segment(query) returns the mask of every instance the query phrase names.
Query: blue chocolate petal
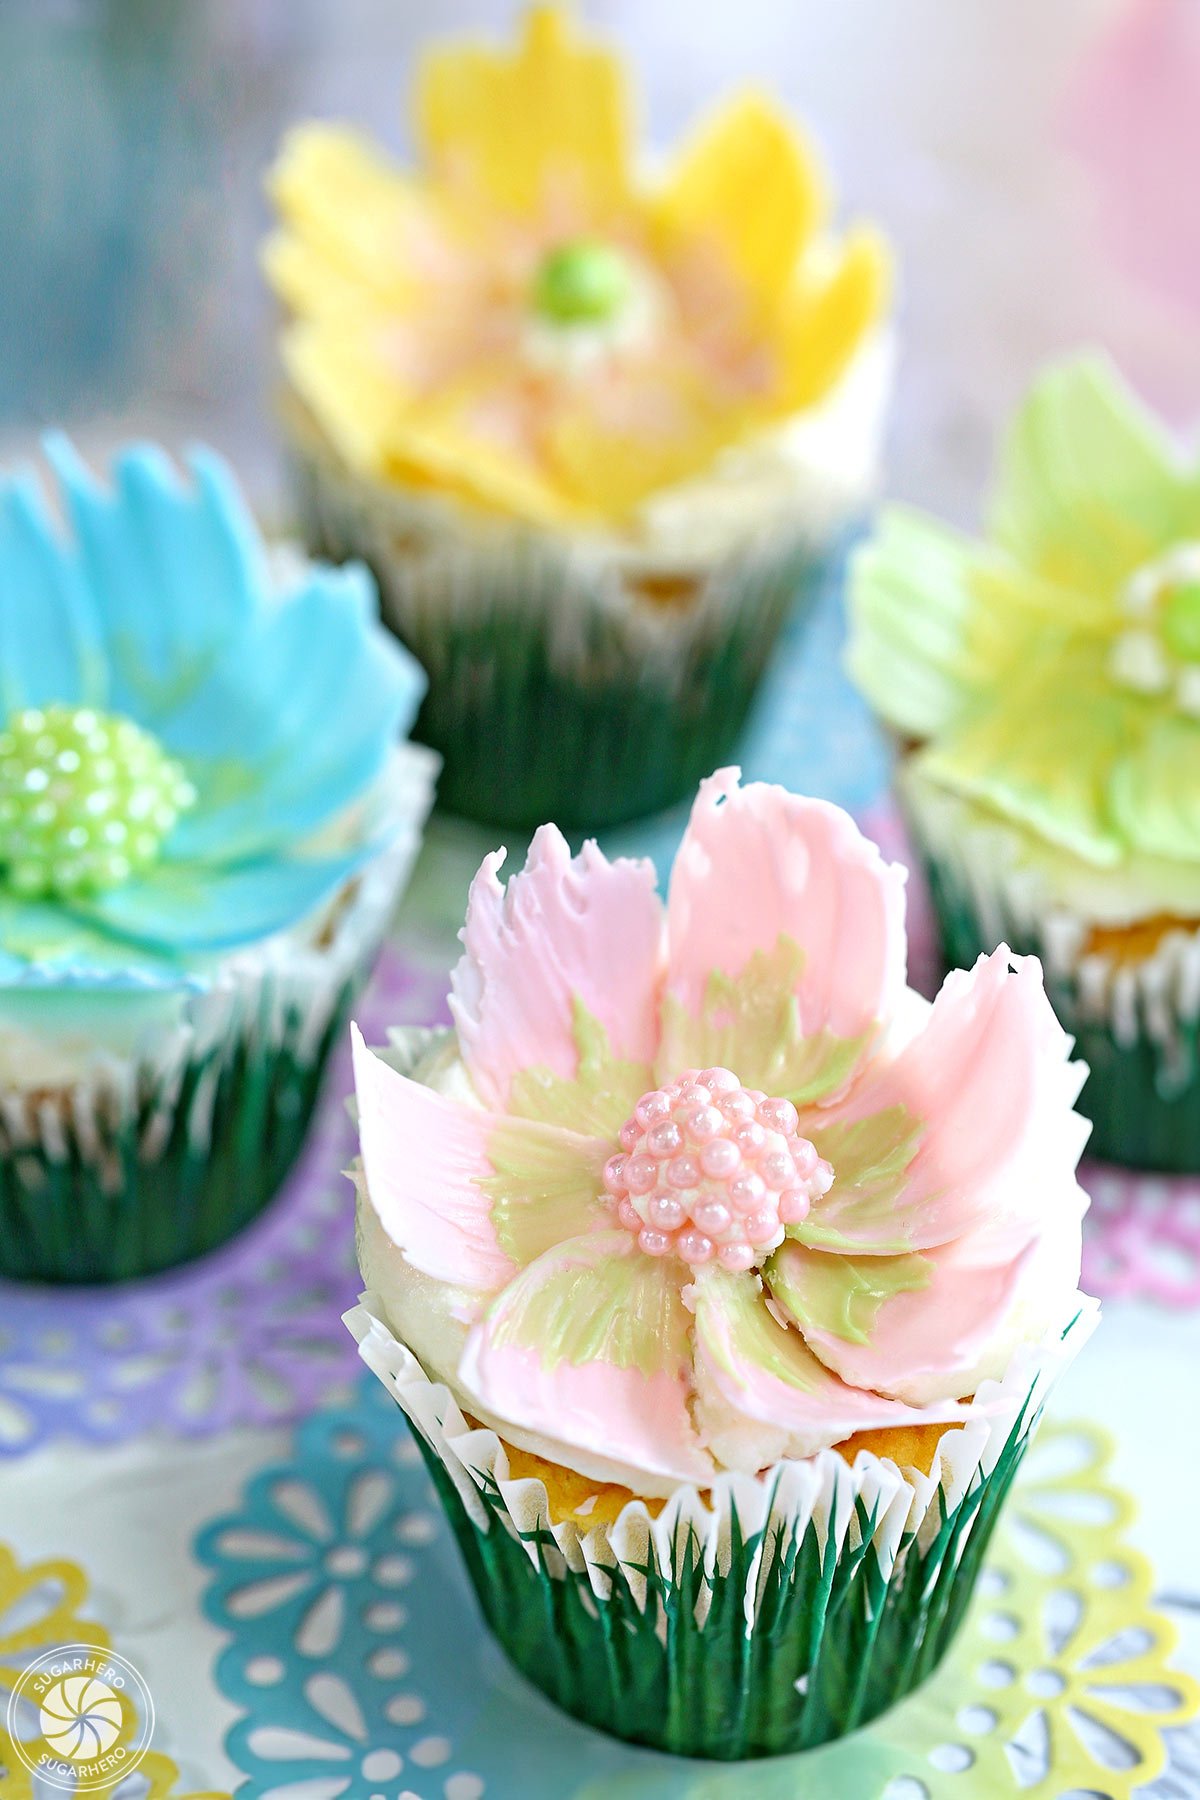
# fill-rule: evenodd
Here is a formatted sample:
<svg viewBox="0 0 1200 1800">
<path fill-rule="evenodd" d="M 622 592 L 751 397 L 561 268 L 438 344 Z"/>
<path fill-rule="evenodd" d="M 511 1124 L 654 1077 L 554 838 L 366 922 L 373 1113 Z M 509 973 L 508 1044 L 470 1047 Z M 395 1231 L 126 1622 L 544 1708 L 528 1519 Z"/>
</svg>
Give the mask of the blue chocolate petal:
<svg viewBox="0 0 1200 1800">
<path fill-rule="evenodd" d="M 108 690 L 96 611 L 75 554 L 56 529 L 34 474 L 23 471 L 0 482 L 0 715 L 53 702 L 103 704 Z"/>
<path fill-rule="evenodd" d="M 263 545 L 227 468 L 213 453 L 197 450 L 188 458 L 192 481 L 184 482 L 164 452 L 153 446 L 132 446 L 114 462 L 112 485 L 101 482 L 84 464 L 65 437 L 54 434 L 44 447 L 61 483 L 66 511 L 76 537 L 75 556 L 92 596 L 110 668 L 108 705 L 158 732 L 162 720 L 200 686 L 216 661 L 227 656 L 265 603 L 267 577 Z"/>
<path fill-rule="evenodd" d="M 315 567 L 301 590 L 263 616 L 240 658 L 217 666 L 187 704 L 163 724 L 164 742 L 186 762 L 201 797 L 177 826 L 164 852 L 171 863 L 199 857 L 230 863 L 285 847 L 321 827 L 366 792 L 413 721 L 426 684 L 418 663 L 377 625 L 375 590 L 364 569 Z"/>
</svg>

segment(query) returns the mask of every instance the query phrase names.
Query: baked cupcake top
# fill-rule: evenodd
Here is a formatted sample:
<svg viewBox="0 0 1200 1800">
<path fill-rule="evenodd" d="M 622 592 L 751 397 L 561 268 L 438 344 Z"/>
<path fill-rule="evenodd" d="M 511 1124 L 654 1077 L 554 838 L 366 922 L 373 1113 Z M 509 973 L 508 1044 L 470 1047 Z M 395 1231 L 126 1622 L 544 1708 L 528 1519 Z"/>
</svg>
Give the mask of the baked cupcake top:
<svg viewBox="0 0 1200 1800">
<path fill-rule="evenodd" d="M 653 498 L 697 479 L 769 434 L 826 403 L 883 316 L 888 299 L 888 258 L 879 236 L 867 227 L 831 236 L 827 185 L 813 150 L 791 122 L 760 94 L 744 93 L 711 118 L 660 175 L 635 169 L 629 83 L 617 57 L 577 34 L 563 11 L 542 5 L 530 11 L 511 50 L 464 42 L 434 48 L 419 67 L 412 113 L 418 163 L 406 170 L 354 130 L 313 122 L 290 133 L 270 181 L 281 226 L 266 248 L 266 272 L 291 315 L 281 345 L 290 383 L 339 455 L 356 471 L 545 525 L 648 526 Z M 825 447 L 830 465 L 874 436 L 880 381 L 865 374 L 854 420 L 829 421 Z"/>
<path fill-rule="evenodd" d="M 131 447 L 115 459 L 109 486 L 87 469 L 63 438 L 45 444 L 59 484 L 55 511 L 32 471 L 0 481 L 0 987 L 7 1006 L 17 990 L 204 987 L 222 957 L 286 931 L 312 914 L 398 831 L 386 768 L 425 688 L 420 667 L 378 625 L 373 585 L 361 568 L 335 569 L 268 553 L 224 465 L 206 450 L 190 454 L 185 480 L 155 447 Z"/>
<path fill-rule="evenodd" d="M 1200 462 L 1185 459 L 1105 361 L 1087 357 L 1053 368 L 1036 383 L 1015 418 L 1001 456 L 986 537 L 977 541 L 905 509 L 890 508 L 853 566 L 850 665 L 860 686 L 884 720 L 918 745 L 905 776 L 915 800 L 949 795 L 1009 832 L 1009 861 L 1022 860 L 1046 880 L 1051 898 L 1113 925 L 1166 913 L 1195 918 L 1200 866 Z"/>
<path fill-rule="evenodd" d="M 418 1058 L 396 1040 L 408 1077 L 354 1034 L 361 1138 L 359 1247 L 364 1279 L 389 1325 L 468 1413 L 510 1441 L 600 1480 L 623 1480 L 645 1495 L 815 1452 L 862 1430 L 960 1420 L 981 1383 L 1003 1374 L 1016 1347 L 1060 1333 L 1076 1310 L 1083 1197 L 1074 1173 L 1088 1127 L 1071 1109 L 1084 1073 L 1047 1004 L 1038 963 L 1001 950 L 949 978 L 932 1007 L 906 988 L 903 879 L 839 808 L 723 772 L 702 784 L 662 907 L 650 862 L 608 861 L 591 842 L 576 859 L 553 826 L 536 834 L 525 868 L 500 887 L 501 851 L 487 858 L 473 884 L 452 995 L 457 1031 L 433 1037 Z"/>
</svg>

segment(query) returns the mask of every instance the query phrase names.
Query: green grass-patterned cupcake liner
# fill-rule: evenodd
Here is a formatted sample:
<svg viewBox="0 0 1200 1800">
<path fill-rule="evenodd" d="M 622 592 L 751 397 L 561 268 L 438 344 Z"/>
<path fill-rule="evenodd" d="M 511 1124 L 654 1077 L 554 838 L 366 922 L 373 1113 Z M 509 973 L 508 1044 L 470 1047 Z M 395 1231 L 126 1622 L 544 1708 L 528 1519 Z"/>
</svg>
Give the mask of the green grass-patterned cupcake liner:
<svg viewBox="0 0 1200 1800">
<path fill-rule="evenodd" d="M 476 515 L 447 501 L 371 483 L 348 474 L 310 429 L 293 431 L 292 469 L 303 534 L 310 550 L 330 559 L 361 558 L 372 568 L 381 589 L 383 617 L 426 669 L 430 685 L 414 731 L 444 759 L 438 801 L 449 810 L 491 824 L 529 830 L 551 818 L 568 832 L 596 830 L 663 810 L 691 795 L 700 779 L 731 759 L 782 626 L 795 607 L 811 604 L 829 567 L 830 551 L 787 524 L 711 565 L 664 567 L 602 543 Z"/>
<path fill-rule="evenodd" d="M 1076 1109 L 1093 1123 L 1088 1155 L 1137 1168 L 1175 1173 L 1200 1172 L 1200 932 L 1172 933 L 1149 958 L 1123 967 L 1080 951 L 1088 930 L 1081 921 L 1043 915 L 1034 885 L 1015 876 L 995 879 L 996 857 L 971 857 L 971 837 L 962 834 L 931 844 L 915 808 L 906 810 L 909 835 L 926 877 L 948 967 L 967 967 L 1005 941 L 1016 954 L 1036 954 L 1043 962 L 1047 994 L 1063 1027 L 1075 1038 L 1076 1052 L 1090 1070 Z"/>
<path fill-rule="evenodd" d="M 939 1665 L 962 1619 L 999 1512 L 1054 1378 L 1091 1332 L 1096 1307 L 1087 1301 L 1054 1345 L 1018 1357 L 1003 1382 L 982 1385 L 974 1419 L 944 1435 L 931 1474 L 906 1472 L 864 1451 L 851 1467 L 835 1452 L 777 1465 L 756 1478 L 722 1476 L 705 1496 L 682 1488 L 654 1519 L 640 1500 L 585 1536 L 572 1523 L 551 1524 L 546 1489 L 539 1479 L 508 1480 L 507 1453 L 494 1431 L 469 1426 L 445 1387 L 432 1383 L 382 1320 L 379 1302 L 369 1296 L 346 1318 L 365 1358 L 406 1412 L 448 1515 L 488 1624 L 515 1666 L 563 1709 L 609 1734 L 681 1755 L 730 1760 L 800 1751 L 854 1730 L 910 1693 Z"/>
<path fill-rule="evenodd" d="M 359 982 L 344 987 L 316 1044 L 301 1049 L 308 1034 L 303 1014 L 290 1013 L 279 1041 L 266 1043 L 253 1030 L 187 1064 L 165 1082 L 147 1070 L 136 1082 L 130 1104 L 116 1104 L 112 1095 L 82 1097 L 77 1091 L 39 1101 L 41 1133 L 37 1140 L 15 1138 L 0 1127 L 0 1275 L 56 1283 L 103 1283 L 156 1273 L 221 1245 L 259 1213 L 278 1190 L 302 1146 L 330 1050 L 340 1040 Z"/>
<path fill-rule="evenodd" d="M 126 1054 L 116 1055 L 99 1044 L 74 1079 L 34 1090 L 0 1084 L 0 1276 L 56 1283 L 105 1283 L 156 1273 L 216 1248 L 254 1218 L 276 1194 L 303 1144 L 331 1050 L 342 1040 L 351 1007 L 374 965 L 414 858 L 431 800 L 435 764 L 428 752 L 407 746 L 396 756 L 397 830 L 387 847 L 336 896 L 307 930 L 232 957 L 201 992 L 182 995 Z M 87 1031 L 81 998 L 80 1031 Z"/>
</svg>

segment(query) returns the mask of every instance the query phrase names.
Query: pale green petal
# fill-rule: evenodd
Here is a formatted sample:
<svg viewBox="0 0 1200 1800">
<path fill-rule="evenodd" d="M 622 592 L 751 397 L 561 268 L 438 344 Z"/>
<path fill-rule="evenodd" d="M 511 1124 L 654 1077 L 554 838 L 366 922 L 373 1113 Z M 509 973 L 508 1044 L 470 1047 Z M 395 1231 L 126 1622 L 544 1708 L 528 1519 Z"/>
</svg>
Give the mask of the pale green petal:
<svg viewBox="0 0 1200 1800">
<path fill-rule="evenodd" d="M 613 1057 L 605 1029 L 577 999 L 574 1004 L 574 1036 L 579 1059 L 575 1079 L 564 1079 L 545 1067 L 531 1067 L 513 1078 L 508 1104 L 511 1114 L 557 1125 L 572 1131 L 614 1141 L 622 1124 L 631 1116 L 638 1100 L 654 1086 L 654 1072 L 647 1064 Z"/>
<path fill-rule="evenodd" d="M 500 1118 L 488 1141 L 488 1158 L 495 1173 L 476 1182 L 492 1199 L 491 1221 L 501 1248 L 521 1268 L 556 1245 L 595 1229 L 609 1218 L 603 1199 L 602 1166 L 612 1150 L 611 1143 L 531 1120 Z"/>
<path fill-rule="evenodd" d="M 1011 687 L 1002 705 L 980 710 L 957 730 L 919 754 L 918 770 L 931 781 L 989 806 L 1000 815 L 1102 868 L 1114 867 L 1126 854 L 1126 843 L 1111 810 L 1110 793 L 1114 770 L 1140 743 L 1150 711 L 1142 697 L 1116 688 L 1105 679 L 1101 650 L 1088 647 L 1041 661 Z"/>
<path fill-rule="evenodd" d="M 978 552 L 973 544 L 935 522 L 898 507 L 883 512 L 877 532 L 852 559 L 849 588 L 850 632 L 846 659 L 852 678 L 881 715 L 900 732 L 920 738 L 934 735 L 960 714 L 987 674 L 975 666 L 967 648 L 969 619 L 974 603 L 970 577 Z"/>
<path fill-rule="evenodd" d="M 923 739 L 947 730 L 981 694 L 1003 685 L 1008 671 L 1027 655 L 1029 641 L 1049 628 L 1060 633 L 1066 626 L 1089 634 L 1107 628 L 1109 609 L 1091 593 L 1078 593 L 1049 584 L 1004 555 L 902 507 L 885 510 L 876 535 L 854 557 L 851 575 L 848 662 L 853 677 L 883 718 L 905 735 Z"/>
<path fill-rule="evenodd" d="M 890 1256 L 851 1256 L 812 1251 L 790 1240 L 769 1258 L 763 1276 L 773 1296 L 787 1309 L 805 1335 L 828 1335 L 856 1345 L 870 1344 L 881 1307 L 900 1293 L 921 1290 L 928 1286 L 932 1275 L 931 1259 L 918 1253 Z"/>
<path fill-rule="evenodd" d="M 872 1041 L 868 1035 L 842 1039 L 825 1030 L 807 1037 L 802 1034 L 796 990 L 804 967 L 803 951 L 795 941 L 782 935 L 771 952 L 756 952 L 736 978 L 714 971 L 707 980 L 700 1016 L 695 1018 L 672 994 L 664 997 L 658 1071 L 666 1082 L 677 1077 L 682 1069 L 718 1066 L 734 1069 L 745 1086 L 790 1099 L 799 1106 L 813 1103 L 844 1085 Z"/>
<path fill-rule="evenodd" d="M 1055 367 L 1036 383 L 1014 421 L 1002 458 L 991 523 L 995 540 L 1013 556 L 1053 582 L 1114 598 L 1129 574 L 1177 540 L 1200 535 L 1200 509 L 1195 491 L 1177 464 L 1170 441 L 1106 360 L 1088 357 Z"/>
<path fill-rule="evenodd" d="M 1115 769 L 1111 784 L 1111 805 L 1115 824 L 1132 848 L 1145 855 L 1194 864 L 1200 860 L 1200 718 L 1176 714 L 1155 718 Z"/>
</svg>

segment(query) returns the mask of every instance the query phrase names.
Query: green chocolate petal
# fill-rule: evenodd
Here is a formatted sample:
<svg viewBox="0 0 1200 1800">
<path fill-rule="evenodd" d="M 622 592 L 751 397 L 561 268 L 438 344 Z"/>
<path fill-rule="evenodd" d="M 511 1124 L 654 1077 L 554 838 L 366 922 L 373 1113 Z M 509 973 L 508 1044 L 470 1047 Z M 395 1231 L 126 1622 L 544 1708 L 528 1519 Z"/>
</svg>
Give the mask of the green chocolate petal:
<svg viewBox="0 0 1200 1800">
<path fill-rule="evenodd" d="M 880 714 L 902 733 L 925 740 L 952 728 L 983 695 L 1004 689 L 1009 677 L 1027 663 L 1031 645 L 1051 632 L 1060 639 L 1065 631 L 1107 636 L 1113 628 L 1113 606 L 1090 590 L 1077 591 L 1046 581 L 996 549 L 976 543 L 919 514 L 897 507 L 886 510 L 875 537 L 855 556 L 851 581 L 851 632 L 848 660 L 852 675 Z"/>
<path fill-rule="evenodd" d="M 807 1038 L 802 1033 L 795 991 L 804 967 L 804 952 L 794 940 L 782 934 L 771 952 L 756 951 L 736 978 L 715 971 L 708 977 L 700 1017 L 695 1017 L 672 995 L 665 996 L 662 1012 L 663 1033 L 658 1062 L 661 1079 L 673 1080 L 684 1068 L 718 1066 L 734 1069 L 745 1086 L 790 1099 L 798 1106 L 810 1105 L 843 1086 L 868 1048 L 870 1037 L 840 1038 L 825 1030 Z"/>
<path fill-rule="evenodd" d="M 980 710 L 957 730 L 919 754 L 921 772 L 933 782 L 988 805 L 1001 815 L 1100 868 L 1114 867 L 1125 857 L 1127 845 L 1111 808 L 1110 791 L 1114 771 L 1141 741 L 1153 711 L 1141 696 L 1114 686 L 1107 680 L 1100 647 L 1076 645 L 1071 652 L 1040 661 L 1012 685 L 1000 705 Z"/>
<path fill-rule="evenodd" d="M 1175 585 L 1166 596 L 1162 619 L 1162 634 L 1168 650 L 1183 662 L 1200 662 L 1200 581 L 1190 580 Z"/>
<path fill-rule="evenodd" d="M 1153 719 L 1116 767 L 1111 782 L 1111 807 L 1116 827 L 1138 853 L 1181 862 L 1200 862 L 1200 718 L 1181 714 L 1170 714 Z"/>
<path fill-rule="evenodd" d="M 803 1332 L 825 1334 L 856 1345 L 870 1344 L 881 1308 L 897 1294 L 924 1289 L 932 1277 L 932 1263 L 922 1254 L 856 1257 L 810 1251 L 797 1242 L 787 1242 L 769 1258 L 763 1276 L 773 1296 L 787 1309 Z"/>
<path fill-rule="evenodd" d="M 1178 538 L 1195 535 L 1199 519 L 1194 492 L 1176 465 L 1169 440 L 1106 361 L 1089 356 L 1051 369 L 1033 388 L 1015 420 L 1002 457 L 991 523 L 996 541 L 1032 569 L 1056 583 L 1113 597 L 1135 569 Z"/>
</svg>

